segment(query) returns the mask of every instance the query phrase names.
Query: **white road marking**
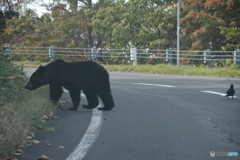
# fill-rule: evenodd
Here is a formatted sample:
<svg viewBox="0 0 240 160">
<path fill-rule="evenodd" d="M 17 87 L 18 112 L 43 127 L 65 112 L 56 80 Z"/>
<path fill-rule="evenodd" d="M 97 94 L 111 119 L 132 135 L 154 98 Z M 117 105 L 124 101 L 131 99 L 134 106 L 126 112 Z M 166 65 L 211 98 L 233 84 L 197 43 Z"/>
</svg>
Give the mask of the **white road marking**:
<svg viewBox="0 0 240 160">
<path fill-rule="evenodd" d="M 86 99 L 86 98 L 85 94 L 81 93 L 81 97 L 85 99 Z M 63 91 L 69 93 L 69 91 L 65 89 L 63 89 Z"/>
<path fill-rule="evenodd" d="M 223 96 L 227 95 L 225 93 L 221 93 L 212 91 L 200 91 L 202 92 L 214 94 L 222 96 Z"/>
<path fill-rule="evenodd" d="M 97 139 L 100 132 L 100 131 L 102 124 L 102 112 L 97 109 L 92 109 L 93 113 L 92 118 L 87 130 L 82 139 L 75 149 L 74 150 L 68 157 L 66 160 L 81 160 L 84 158 L 88 151 L 91 147 L 94 142 L 96 142 Z M 99 107 L 101 107 L 100 105 Z"/>
<path fill-rule="evenodd" d="M 201 91 L 201 92 L 215 94 L 217 95 L 224 96 L 225 98 L 226 94 L 227 93 L 222 93 L 211 91 Z M 233 96 L 235 98 L 239 98 L 237 96 Z"/>
<path fill-rule="evenodd" d="M 68 157 L 66 160 L 81 160 L 84 158 L 88 151 L 96 140 L 97 140 L 103 121 L 102 115 L 102 111 L 99 111 L 97 108 L 103 108 L 100 102 L 99 104 L 96 108 L 92 110 L 92 116 L 91 121 L 86 132 L 85 133 L 83 137 L 79 143 L 76 147 Z M 86 96 L 85 95 L 81 93 L 81 97 L 85 98 L 86 100 Z M 69 93 L 68 91 L 64 89 L 64 92 L 68 92 Z"/>
<path fill-rule="evenodd" d="M 63 89 L 63 91 L 69 93 L 69 91 L 65 89 Z"/>
<path fill-rule="evenodd" d="M 155 86 L 164 87 L 175 87 L 177 86 L 165 85 L 156 84 L 142 83 L 134 83 L 132 84 L 145 85 Z"/>
</svg>

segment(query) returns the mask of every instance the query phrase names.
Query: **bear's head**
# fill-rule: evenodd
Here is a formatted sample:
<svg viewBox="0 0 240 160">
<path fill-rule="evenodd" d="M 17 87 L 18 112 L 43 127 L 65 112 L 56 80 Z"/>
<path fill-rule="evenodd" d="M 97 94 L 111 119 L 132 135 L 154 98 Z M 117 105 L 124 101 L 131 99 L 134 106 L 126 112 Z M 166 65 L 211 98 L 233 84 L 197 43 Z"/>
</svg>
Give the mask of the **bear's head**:
<svg viewBox="0 0 240 160">
<path fill-rule="evenodd" d="M 39 66 L 39 68 L 32 74 L 28 83 L 25 87 L 26 89 L 31 91 L 36 89 L 42 86 L 47 84 L 46 76 L 47 72 L 46 68 L 43 66 Z"/>
</svg>

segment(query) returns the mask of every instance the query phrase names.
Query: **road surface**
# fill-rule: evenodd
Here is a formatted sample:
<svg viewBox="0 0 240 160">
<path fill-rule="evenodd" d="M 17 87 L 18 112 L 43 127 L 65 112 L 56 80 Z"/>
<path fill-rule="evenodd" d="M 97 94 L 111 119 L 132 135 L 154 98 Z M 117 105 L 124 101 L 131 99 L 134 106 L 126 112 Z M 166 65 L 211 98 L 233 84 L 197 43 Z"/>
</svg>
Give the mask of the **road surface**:
<svg viewBox="0 0 240 160">
<path fill-rule="evenodd" d="M 75 160 L 79 159 L 90 160 L 186 160 L 201 160 L 213 159 L 210 155 L 211 150 L 215 152 L 215 159 L 240 159 L 240 78 L 226 78 L 208 77 L 167 75 L 138 73 L 116 72 L 110 72 L 110 76 L 112 91 L 116 106 L 110 111 L 103 112 L 95 110 L 93 111 L 81 110 L 77 112 L 65 111 L 57 111 L 55 116 L 59 117 L 49 122 L 49 127 L 54 128 L 54 131 L 36 133 L 34 139 L 44 142 L 40 144 L 28 146 L 23 149 L 24 153 L 20 156 L 22 160 L 34 160 L 43 155 L 55 160 Z M 236 92 L 234 99 L 228 98 L 221 96 L 229 89 L 230 84 L 234 84 Z M 71 107 L 71 102 L 65 104 L 66 108 Z M 82 97 L 81 104 L 88 103 Z M 69 96 L 68 93 L 64 93 L 65 98 Z M 231 154 L 236 156 L 226 156 L 226 154 Z M 52 146 L 46 146 L 48 142 Z"/>
</svg>

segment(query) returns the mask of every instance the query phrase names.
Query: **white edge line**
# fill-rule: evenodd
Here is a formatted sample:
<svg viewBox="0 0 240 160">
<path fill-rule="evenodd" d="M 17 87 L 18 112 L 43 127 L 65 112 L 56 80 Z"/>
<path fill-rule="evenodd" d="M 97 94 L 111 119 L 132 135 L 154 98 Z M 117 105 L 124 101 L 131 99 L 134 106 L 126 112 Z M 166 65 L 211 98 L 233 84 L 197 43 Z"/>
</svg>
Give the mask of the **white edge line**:
<svg viewBox="0 0 240 160">
<path fill-rule="evenodd" d="M 69 93 L 69 91 L 65 89 L 63 89 L 63 91 Z"/>
<path fill-rule="evenodd" d="M 66 160 L 81 160 L 84 158 L 88 151 L 91 147 L 96 141 L 100 132 L 101 127 L 103 122 L 102 113 L 102 111 L 99 111 L 97 108 L 103 108 L 100 102 L 99 104 L 96 108 L 92 110 L 92 116 L 91 121 L 83 137 L 79 143 L 72 152 L 67 158 Z M 86 96 L 85 95 L 81 93 L 81 98 L 82 96 L 85 100 L 86 98 Z M 64 92 L 68 92 L 68 91 L 64 89 Z"/>
<path fill-rule="evenodd" d="M 214 94 L 219 95 L 225 97 L 227 95 L 225 93 L 221 93 L 212 91 L 201 91 L 201 92 Z M 233 96 L 235 98 L 239 98 L 237 96 Z"/>
<path fill-rule="evenodd" d="M 134 83 L 132 84 L 145 85 L 156 86 L 163 87 L 167 87 L 172 88 L 170 87 L 175 87 L 177 86 L 165 85 L 156 84 L 142 83 Z"/>
<path fill-rule="evenodd" d="M 88 128 L 80 142 L 76 147 L 72 153 L 70 154 L 66 160 L 81 160 L 84 158 L 88 151 L 91 147 L 96 141 L 100 132 L 100 131 L 102 124 L 102 112 L 97 109 L 93 109 L 93 113 L 90 124 L 89 124 Z"/>
</svg>

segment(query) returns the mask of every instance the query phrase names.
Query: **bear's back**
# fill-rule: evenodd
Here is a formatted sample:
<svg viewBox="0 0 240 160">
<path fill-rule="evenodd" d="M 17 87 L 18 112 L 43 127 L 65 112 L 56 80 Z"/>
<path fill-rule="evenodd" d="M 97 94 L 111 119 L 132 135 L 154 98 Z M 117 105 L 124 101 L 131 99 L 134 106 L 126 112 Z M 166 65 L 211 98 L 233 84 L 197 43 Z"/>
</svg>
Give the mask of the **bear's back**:
<svg viewBox="0 0 240 160">
<path fill-rule="evenodd" d="M 47 65 L 49 69 L 56 73 L 61 73 L 65 76 L 75 77 L 76 75 L 81 76 L 93 77 L 101 75 L 108 75 L 108 73 L 103 66 L 95 62 L 90 60 L 86 61 L 71 62 L 67 62 L 61 59 L 58 59 L 52 62 Z"/>
<path fill-rule="evenodd" d="M 68 68 L 73 69 L 80 70 L 82 72 L 89 72 L 87 73 L 94 72 L 96 75 L 96 72 L 101 72 L 106 70 L 102 67 L 102 66 L 95 62 L 90 60 L 86 61 L 72 62 L 67 62 L 66 64 Z"/>
</svg>

